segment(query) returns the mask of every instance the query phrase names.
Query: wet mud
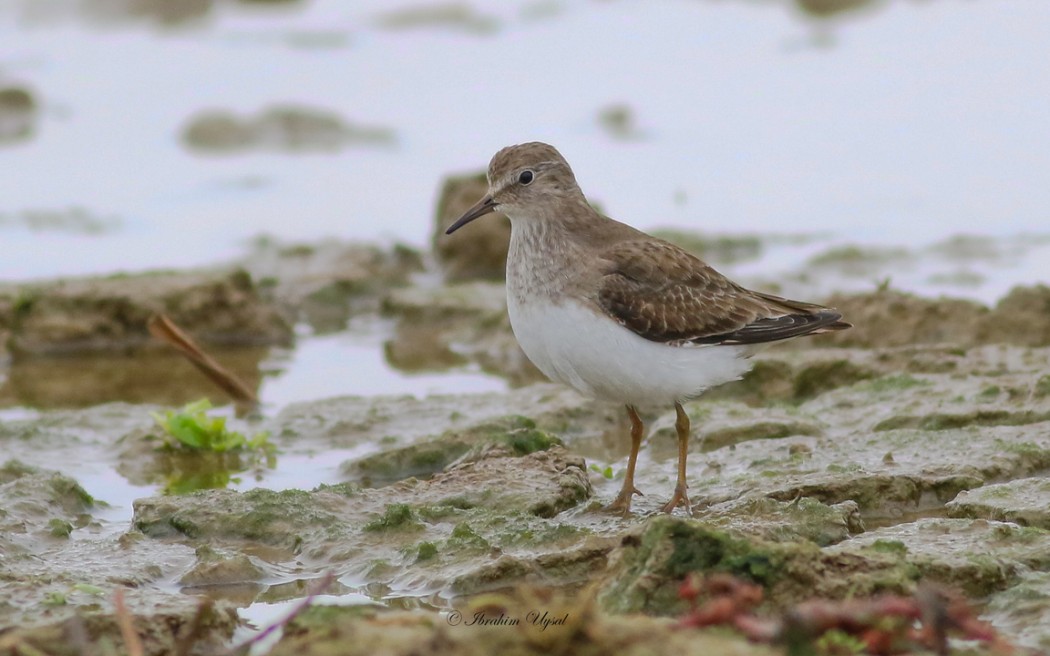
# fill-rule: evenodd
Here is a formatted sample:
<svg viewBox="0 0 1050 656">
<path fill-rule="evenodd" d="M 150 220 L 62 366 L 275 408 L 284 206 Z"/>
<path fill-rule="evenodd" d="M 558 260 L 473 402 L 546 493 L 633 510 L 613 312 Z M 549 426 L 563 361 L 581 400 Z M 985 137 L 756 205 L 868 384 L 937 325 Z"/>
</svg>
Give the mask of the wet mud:
<svg viewBox="0 0 1050 656">
<path fill-rule="evenodd" d="M 599 624 L 622 613 L 672 617 L 684 611 L 676 589 L 688 571 L 723 571 L 763 584 L 771 607 L 788 607 L 815 594 L 833 598 L 913 590 L 918 581 L 935 580 L 990 602 L 988 617 L 1028 645 L 1045 644 L 1046 633 L 1017 619 L 1043 611 L 1006 603 L 1019 585 L 1040 590 L 1037 574 L 1049 568 L 1042 477 L 1050 465 L 1049 348 L 1029 345 L 1033 319 L 1015 343 L 977 345 L 965 340 L 896 346 L 839 346 L 827 338 L 809 347 L 769 349 L 746 378 L 686 407 L 699 436 L 693 443 L 689 477 L 696 517 L 664 516 L 655 511 L 673 488 L 675 460 L 673 414 L 662 408 L 642 409 L 651 431 L 640 461 L 635 513 L 625 518 L 600 511 L 617 489 L 629 444 L 621 408 L 588 400 L 550 383 L 531 383 L 509 393 L 426 397 L 347 397 L 291 405 L 269 418 L 256 419 L 249 429 L 267 431 L 278 448 L 275 464 L 343 452 L 323 485 L 269 490 L 267 467 L 238 474 L 258 481 L 256 489 L 206 489 L 181 495 L 137 495 L 130 520 L 109 522 L 105 487 L 86 487 L 54 465 L 55 452 L 111 469 L 136 490 L 157 489 L 177 470 L 204 469 L 204 459 L 173 459 L 159 444 L 151 406 L 110 403 L 4 422 L 0 440 L 9 458 L 4 467 L 5 505 L 5 551 L 6 611 L 20 632 L 3 634 L 6 640 L 31 640 L 79 618 L 113 613 L 108 597 L 91 592 L 135 582 L 125 593 L 133 609 L 163 608 L 188 622 L 201 595 L 233 606 L 296 596 L 287 588 L 335 571 L 338 591 L 361 591 L 376 598 L 417 598 L 439 607 L 462 608 L 480 595 L 532 584 L 573 596 L 589 586 L 594 608 L 575 611 Z M 459 321 L 478 333 L 508 336 L 496 286 L 416 287 L 399 280 L 379 294 L 382 313 L 441 332 Z M 332 612 L 330 623 L 292 625 L 279 649 L 319 649 L 348 626 L 366 633 L 387 615 Z M 225 640 L 232 625 L 217 621 L 207 640 Z M 659 631 L 659 620 L 638 618 L 638 632 Z M 448 639 L 469 642 L 482 635 L 466 628 Z M 389 620 L 415 626 L 422 616 L 412 613 Z M 698 635 L 680 638 L 688 642 L 714 639 Z M 132 610 L 144 625 L 152 616 Z"/>
<path fill-rule="evenodd" d="M 123 590 L 130 615 L 155 654 L 188 643 L 187 653 L 203 653 L 248 631 L 236 610 L 289 602 L 306 595 L 312 582 L 331 573 L 330 596 L 373 599 L 366 607 L 317 606 L 287 626 L 275 650 L 326 653 L 350 630 L 404 654 L 421 635 L 446 641 L 448 653 L 470 653 L 493 640 L 537 646 L 585 639 L 586 649 L 631 648 L 654 639 L 681 641 L 681 650 L 764 651 L 733 635 L 671 630 L 669 622 L 687 609 L 677 590 L 690 571 L 722 572 L 761 584 L 772 613 L 815 596 L 838 599 L 887 593 L 911 594 L 922 580 L 950 586 L 983 603 L 985 618 L 1019 644 L 1046 647 L 1050 636 L 1034 618 L 1045 617 L 1050 529 L 1043 480 L 1050 467 L 1050 297 L 1045 287 L 1019 287 L 993 307 L 952 299 L 934 300 L 888 291 L 831 299 L 858 327 L 853 331 L 769 349 L 756 356 L 751 373 L 685 406 L 697 434 L 691 445 L 689 477 L 694 516 L 658 514 L 676 479 L 674 413 L 666 408 L 639 408 L 650 432 L 639 460 L 635 511 L 626 517 L 601 511 L 618 490 L 630 442 L 623 409 L 542 381 L 512 339 L 499 281 L 440 282 L 435 263 L 408 249 L 327 243 L 296 247 L 262 241 L 242 270 L 159 274 L 6 286 L 0 294 L 0 322 L 7 354 L 0 394 L 9 410 L 0 424 L 0 531 L 4 650 L 26 646 L 58 654 L 63 640 L 89 644 L 115 636 L 114 590 Z M 189 367 L 146 339 L 145 317 L 166 310 L 204 343 L 242 345 L 219 353 L 254 387 L 268 344 L 289 343 L 294 324 L 320 332 L 348 330 L 363 316 L 387 322 L 386 358 L 407 374 L 470 365 L 507 377 L 512 391 L 465 395 L 339 397 L 295 403 L 230 423 L 243 434 L 266 434 L 272 456 L 173 452 L 153 414 L 210 393 Z M 544 612 L 573 616 L 558 629 L 452 626 L 447 619 L 487 602 L 526 616 L 537 594 Z"/>
</svg>

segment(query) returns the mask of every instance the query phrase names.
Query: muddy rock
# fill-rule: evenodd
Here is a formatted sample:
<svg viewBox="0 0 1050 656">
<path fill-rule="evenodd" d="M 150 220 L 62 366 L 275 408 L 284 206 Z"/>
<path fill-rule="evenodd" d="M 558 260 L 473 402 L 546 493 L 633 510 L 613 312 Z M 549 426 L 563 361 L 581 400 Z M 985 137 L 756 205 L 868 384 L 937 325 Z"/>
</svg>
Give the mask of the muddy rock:
<svg viewBox="0 0 1050 656">
<path fill-rule="evenodd" d="M 996 304 L 991 318 L 985 321 L 980 336 L 981 343 L 1007 343 L 1037 347 L 1050 344 L 1050 287 L 1042 284 L 1030 287 L 1017 287 L 1012 290 Z"/>
<path fill-rule="evenodd" d="M 108 23 L 122 23 L 130 21 L 148 21 L 162 26 L 173 27 L 202 20 L 211 12 L 217 0 L 92 0 L 78 4 L 78 8 L 88 19 Z"/>
<path fill-rule="evenodd" d="M 145 324 L 152 313 L 163 312 L 198 341 L 212 344 L 249 345 L 288 343 L 292 337 L 291 328 L 272 306 L 261 299 L 251 278 L 243 270 L 230 273 L 151 273 L 124 277 L 92 278 L 0 288 L 0 294 L 15 299 L 8 322 L 12 327 L 11 349 L 15 358 L 103 351 L 125 351 L 149 345 L 160 347 L 149 335 Z"/>
<path fill-rule="evenodd" d="M 39 469 L 11 459 L 0 467 L 0 544 L 7 555 L 40 553 L 50 541 L 67 539 L 77 527 L 83 527 L 91 521 L 90 513 L 97 503 L 76 481 L 57 472 Z"/>
<path fill-rule="evenodd" d="M 690 496 L 702 515 L 703 508 L 758 495 L 787 503 L 805 496 L 831 506 L 848 501 L 855 502 L 865 521 L 882 522 L 943 506 L 961 491 L 1012 479 L 1029 477 L 1050 465 L 1050 443 L 1045 432 L 1050 398 L 1032 392 L 1047 363 L 1050 351 L 988 346 L 971 349 L 964 354 L 930 354 L 931 361 L 946 359 L 956 364 L 948 372 L 915 374 L 883 373 L 878 353 L 844 350 L 836 352 L 854 363 L 852 368 L 875 375 L 854 380 L 789 405 L 775 407 L 712 396 L 684 405 L 692 420 L 695 439 L 690 442 Z M 634 500 L 641 513 L 657 509 L 662 498 L 673 486 L 677 458 L 673 410 L 660 408 L 645 417 L 650 437 L 640 455 L 637 485 L 647 495 Z M 596 482 L 599 498 L 610 499 L 622 474 L 625 443 L 617 461 L 593 450 L 586 451 L 600 469 L 608 461 L 611 479 Z M 826 354 L 816 350 L 781 354 L 787 372 L 815 371 L 804 363 L 825 361 Z M 789 372 L 784 379 L 786 391 L 797 385 Z M 888 363 L 898 362 L 896 352 L 889 352 Z M 582 443 L 567 441 L 573 448 L 586 449 Z"/>
<path fill-rule="evenodd" d="M 301 568 L 317 570 L 338 566 L 363 583 L 402 587 L 437 589 L 469 578 L 471 571 L 484 572 L 508 557 L 524 565 L 501 578 L 491 579 L 488 587 L 506 586 L 509 581 L 579 576 L 587 567 L 566 568 L 564 559 L 547 556 L 581 544 L 588 532 L 565 523 L 557 517 L 590 497 L 590 486 L 581 460 L 556 447 L 516 457 L 507 446 L 484 449 L 470 461 L 454 465 L 424 481 L 413 479 L 383 488 L 360 489 L 350 485 L 323 486 L 313 491 L 257 489 L 242 493 L 216 489 L 180 497 L 153 497 L 136 501 L 133 527 L 151 538 L 243 554 L 261 544 L 266 547 L 265 574 L 257 577 L 260 582 L 293 560 Z M 601 564 L 604 551 L 591 550 L 591 561 Z M 251 573 L 252 567 L 239 567 L 238 573 Z"/>
<path fill-rule="evenodd" d="M 627 103 L 616 103 L 600 108 L 597 113 L 597 125 L 610 137 L 616 139 L 627 141 L 645 138 L 645 132 L 638 127 L 635 111 Z"/>
<path fill-rule="evenodd" d="M 983 617 L 1006 635 L 1010 636 L 1016 644 L 1045 653 L 1050 649 L 1050 572 L 1024 572 L 1016 584 L 1005 590 L 991 596 Z"/>
<path fill-rule="evenodd" d="M 273 300 L 290 322 L 305 321 L 320 334 L 344 329 L 351 316 L 376 312 L 381 298 L 393 289 L 407 285 L 412 275 L 422 270 L 422 256 L 407 246 L 397 245 L 389 248 L 330 240 L 306 244 L 290 244 L 264 238 L 255 243 L 249 255 L 239 263 L 257 281 L 263 296 Z"/>
<path fill-rule="evenodd" d="M 623 537 L 620 548 L 613 554 L 609 575 L 599 594 L 599 601 L 602 607 L 610 612 L 642 612 L 661 615 L 677 615 L 685 611 L 688 605 L 678 596 L 678 589 L 688 573 L 696 571 L 712 571 L 725 572 L 770 586 L 785 575 L 791 559 L 814 559 L 818 551 L 815 546 L 802 543 L 775 543 L 739 537 L 707 523 L 668 516 L 654 516 Z"/>
<path fill-rule="evenodd" d="M 35 131 L 39 116 L 38 102 L 30 91 L 22 87 L 16 86 L 0 87 L 0 146 L 23 141 L 32 137 Z"/>
<path fill-rule="evenodd" d="M 51 208 L 46 207 L 20 210 L 16 212 L 0 212 L 0 227 L 13 226 L 20 226 L 35 232 L 51 231 L 87 235 L 100 235 L 114 231 L 121 226 L 123 220 L 118 216 L 98 214 L 84 207 L 72 206 L 71 207 Z"/>
<path fill-rule="evenodd" d="M 1050 532 L 1041 529 L 1021 527 L 1015 524 L 994 521 L 959 519 L 926 518 L 904 524 L 877 529 L 824 549 L 827 554 L 861 554 L 877 552 L 914 568 L 916 578 L 927 576 L 939 582 L 954 586 L 973 596 L 982 597 L 1015 583 L 1021 575 L 1030 570 L 1045 571 L 1050 565 Z"/>
<path fill-rule="evenodd" d="M 198 656 L 219 653 L 226 648 L 240 623 L 235 608 L 226 604 L 201 604 L 182 603 L 180 608 L 169 607 L 159 610 L 128 603 L 130 619 L 142 645 L 140 653 L 144 656 L 165 656 L 176 653 Z M 108 608 L 104 611 L 96 609 L 46 624 L 35 626 L 22 625 L 5 632 L 0 625 L 0 653 L 21 654 L 27 653 L 57 656 L 72 656 L 90 651 L 96 645 L 125 644 L 120 640 L 121 628 L 113 610 Z"/>
<path fill-rule="evenodd" d="M 227 585 L 235 583 L 251 582 L 259 580 L 264 574 L 264 568 L 257 564 L 255 558 L 242 554 L 234 554 L 219 552 L 206 547 L 196 549 L 197 562 L 194 567 L 179 579 L 179 583 L 184 586 L 207 585 Z"/>
<path fill-rule="evenodd" d="M 868 294 L 834 296 L 828 300 L 828 305 L 837 308 L 855 326 L 851 329 L 827 336 L 827 341 L 836 345 L 870 348 L 904 346 L 916 343 L 966 345 L 973 344 L 984 316 L 990 312 L 987 308 L 975 302 L 951 299 L 928 299 L 897 291 L 886 290 Z"/>
<path fill-rule="evenodd" d="M 377 16 L 376 23 L 381 29 L 395 31 L 432 28 L 443 28 L 481 35 L 493 33 L 499 28 L 499 22 L 495 17 L 481 13 L 467 3 L 450 2 L 428 5 L 417 5 L 388 11 Z"/>
<path fill-rule="evenodd" d="M 91 25 L 97 23 L 108 27 L 143 24 L 168 29 L 185 29 L 199 26 L 209 19 L 217 7 L 258 6 L 274 5 L 279 6 L 296 4 L 302 0 L 83 0 L 70 3 L 54 3 L 41 12 L 48 18 L 55 18 L 68 14 L 75 18 L 87 20 Z"/>
<path fill-rule="evenodd" d="M 841 13 L 846 13 L 859 9 L 871 7 L 877 4 L 872 0 L 795 0 L 798 9 L 810 17 L 820 19 L 826 19 L 834 17 Z"/>
<path fill-rule="evenodd" d="M 361 459 L 344 464 L 341 470 L 348 480 L 368 486 L 380 486 L 412 477 L 425 477 L 435 474 L 461 458 L 469 460 L 471 456 L 490 446 L 500 446 L 508 448 L 519 456 L 562 444 L 559 438 L 536 427 L 535 422 L 522 416 L 509 416 L 461 429 L 448 431 L 432 440 L 418 442 L 399 448 L 387 449 Z"/>
<path fill-rule="evenodd" d="M 192 653 L 208 653 L 230 638 L 238 622 L 234 610 L 224 605 L 201 608 L 195 599 L 162 590 L 162 584 L 172 573 L 189 564 L 185 547 L 132 540 L 123 541 L 105 516 L 110 512 L 110 505 L 93 497 L 79 482 L 55 471 L 8 461 L 0 469 L 0 570 L 0 586 L 5 591 L 0 606 L 0 652 L 66 654 L 79 653 L 78 643 L 106 640 L 118 635 L 112 598 L 116 590 L 122 590 L 147 654 L 172 653 L 179 635 L 185 636 L 192 621 L 200 624 Z M 77 437 L 84 439 L 101 418 L 96 416 L 78 426 L 69 426 L 62 440 L 67 450 L 80 450 Z M 11 438 L 30 437 L 25 424 L 2 437 L 6 448 L 11 446 Z M 49 448 L 46 429 L 36 448 Z"/>
<path fill-rule="evenodd" d="M 7 347 L 11 337 L 11 327 L 9 322 L 13 320 L 13 311 L 14 299 L 0 295 L 0 373 L 10 364 L 10 355 Z"/>
<path fill-rule="evenodd" d="M 349 124 L 334 112 L 303 106 L 272 106 L 253 116 L 241 116 L 222 110 L 205 110 L 191 118 L 182 135 L 183 144 L 194 150 L 211 153 L 232 153 L 256 150 L 283 152 L 335 152 L 350 147 L 366 145 L 391 145 L 395 139 L 393 131 L 383 127 Z"/>
<path fill-rule="evenodd" d="M 928 299 L 897 291 L 884 290 L 869 294 L 833 296 L 827 303 L 840 310 L 854 325 L 853 329 L 821 337 L 828 344 L 859 347 L 900 347 L 918 344 L 947 344 L 958 347 L 1000 343 L 1033 346 L 1050 345 L 1050 286 L 1016 287 L 992 309 L 975 302 L 956 299 Z"/>
<path fill-rule="evenodd" d="M 751 497 L 717 504 L 704 511 L 702 517 L 716 526 L 735 530 L 743 534 L 774 542 L 811 542 L 819 546 L 826 546 L 840 542 L 864 531 L 859 506 L 852 500 L 833 505 L 828 505 L 809 497 L 800 497 L 789 502 L 779 501 L 766 497 Z"/>
<path fill-rule="evenodd" d="M 703 426 L 703 431 L 698 437 L 702 442 L 699 446 L 704 451 L 712 451 L 739 443 L 754 440 L 783 438 L 793 436 L 821 436 L 824 429 L 817 423 L 801 420 L 787 412 L 779 412 L 775 409 L 765 415 L 761 420 L 757 420 L 731 402 L 701 406 L 693 405 L 687 411 L 692 425 Z M 673 425 L 660 423 L 650 432 L 649 441 L 655 450 L 676 445 L 677 433 Z"/>
<path fill-rule="evenodd" d="M 472 223 L 462 231 L 449 236 L 445 234 L 446 229 L 487 193 L 488 186 L 485 173 L 451 176 L 444 181 L 437 204 L 432 247 L 446 280 L 450 282 L 478 279 L 500 280 L 504 278 L 511 230 L 509 221 L 504 215 L 497 213 Z"/>
<path fill-rule="evenodd" d="M 869 278 L 876 276 L 892 266 L 904 266 L 913 257 L 907 249 L 896 247 L 863 247 L 852 245 L 832 247 L 810 258 L 807 263 L 807 270 L 813 270 L 823 275 L 840 275 Z"/>
<path fill-rule="evenodd" d="M 574 391 L 556 384 L 540 384 L 525 387 L 506 394 L 494 393 L 463 395 L 432 395 L 421 399 L 409 396 L 342 397 L 319 401 L 290 404 L 272 420 L 262 424 L 261 428 L 269 431 L 281 448 L 294 452 L 322 449 L 360 449 L 370 444 L 392 451 L 418 444 L 424 444 L 445 434 L 475 434 L 493 442 L 501 439 L 497 429 L 503 426 L 513 429 L 534 425 L 540 431 L 553 434 L 571 446 L 604 439 L 607 433 L 621 431 L 625 425 L 620 419 L 623 410 L 618 404 L 587 402 Z"/>
<path fill-rule="evenodd" d="M 830 350 L 800 349 L 808 355 L 791 354 L 794 349 L 776 351 L 756 358 L 754 365 L 739 381 L 734 381 L 710 391 L 704 397 L 714 399 L 740 399 L 752 405 L 761 405 L 775 402 L 800 403 L 834 389 L 878 377 L 881 370 L 892 371 L 891 367 L 881 366 L 867 358 Z"/>
<path fill-rule="evenodd" d="M 993 484 L 960 493 L 956 498 L 945 506 L 950 517 L 959 517 L 978 518 L 1011 522 L 1024 526 L 1031 526 L 1050 530 L 1050 479 L 1040 478 L 1022 478 L 1003 483 Z"/>
</svg>

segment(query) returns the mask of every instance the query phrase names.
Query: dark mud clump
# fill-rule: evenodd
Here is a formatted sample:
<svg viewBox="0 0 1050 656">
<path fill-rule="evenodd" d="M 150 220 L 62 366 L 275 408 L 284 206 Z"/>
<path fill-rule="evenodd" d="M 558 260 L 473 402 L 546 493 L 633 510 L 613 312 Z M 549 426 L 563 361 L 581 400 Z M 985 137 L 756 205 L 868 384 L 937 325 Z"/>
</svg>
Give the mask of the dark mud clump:
<svg viewBox="0 0 1050 656">
<path fill-rule="evenodd" d="M 971 301 L 955 299 L 928 299 L 901 292 L 885 290 L 869 294 L 832 297 L 827 303 L 837 308 L 855 325 L 853 329 L 820 338 L 833 345 L 868 348 L 903 346 L 918 344 L 949 344 L 958 347 L 997 343 L 1007 343 L 1034 347 L 1050 345 L 1050 287 L 1038 285 L 1030 287 L 1016 287 L 992 309 Z"/>
<path fill-rule="evenodd" d="M 192 118 L 182 133 L 182 140 L 190 148 L 196 151 L 212 153 L 233 153 L 257 150 L 284 152 L 334 152 L 357 146 L 388 146 L 395 142 L 394 131 L 385 127 L 350 124 L 333 112 L 303 106 L 274 106 L 266 109 L 254 116 L 240 116 L 226 111 L 216 110 L 205 111 Z"/>
<path fill-rule="evenodd" d="M 470 239 L 454 239 L 444 234 L 449 226 L 487 193 L 487 182 L 485 172 L 448 177 L 443 183 L 436 209 L 435 228 L 432 240 L 432 247 L 446 280 L 451 282 L 478 279 L 500 280 L 504 277 L 511 230 L 509 220 L 501 213 L 470 225 Z"/>
<path fill-rule="evenodd" d="M 32 137 L 36 129 L 39 113 L 38 101 L 30 91 L 22 87 L 0 87 L 0 146 L 23 141 Z"/>
<path fill-rule="evenodd" d="M 495 17 L 481 13 L 467 3 L 450 2 L 411 6 L 382 13 L 376 18 L 376 23 L 382 30 L 399 31 L 435 28 L 445 28 L 477 35 L 486 35 L 496 32 L 499 28 L 499 21 Z"/>
</svg>

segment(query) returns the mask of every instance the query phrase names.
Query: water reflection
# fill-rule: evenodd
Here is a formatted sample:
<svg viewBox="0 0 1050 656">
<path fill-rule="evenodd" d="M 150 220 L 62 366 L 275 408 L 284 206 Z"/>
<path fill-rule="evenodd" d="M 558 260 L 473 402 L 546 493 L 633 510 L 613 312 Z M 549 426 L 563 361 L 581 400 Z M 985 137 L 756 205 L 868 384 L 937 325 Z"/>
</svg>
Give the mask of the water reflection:
<svg viewBox="0 0 1050 656">
<path fill-rule="evenodd" d="M 133 355 L 111 354 L 89 354 L 65 357 L 41 357 L 17 360 L 9 369 L 7 385 L 0 385 L 0 407 L 25 406 L 43 409 L 78 408 L 112 402 L 143 403 L 179 406 L 201 398 L 208 398 L 217 404 L 227 403 L 228 399 L 209 381 L 180 356 L 172 352 L 151 351 Z M 262 378 L 260 364 L 267 355 L 269 349 L 258 347 L 215 350 L 214 355 L 252 389 L 258 389 Z"/>
</svg>

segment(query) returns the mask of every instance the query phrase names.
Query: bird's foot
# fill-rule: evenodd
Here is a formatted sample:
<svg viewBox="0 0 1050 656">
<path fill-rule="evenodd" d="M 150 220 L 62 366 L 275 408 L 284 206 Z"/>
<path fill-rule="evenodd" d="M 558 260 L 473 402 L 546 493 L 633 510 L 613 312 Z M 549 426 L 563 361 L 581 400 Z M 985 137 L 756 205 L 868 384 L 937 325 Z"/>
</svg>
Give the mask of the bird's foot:
<svg viewBox="0 0 1050 656">
<path fill-rule="evenodd" d="M 671 514 L 676 507 L 683 506 L 689 516 L 693 516 L 692 507 L 687 494 L 685 485 L 678 485 L 675 489 L 674 493 L 671 499 L 661 508 L 661 512 L 667 514 Z"/>
<path fill-rule="evenodd" d="M 615 499 L 610 503 L 601 509 L 606 512 L 616 512 L 625 516 L 629 513 L 632 499 L 634 494 L 644 496 L 642 492 L 635 487 L 631 486 L 629 490 L 626 488 L 622 489 Z"/>
</svg>

